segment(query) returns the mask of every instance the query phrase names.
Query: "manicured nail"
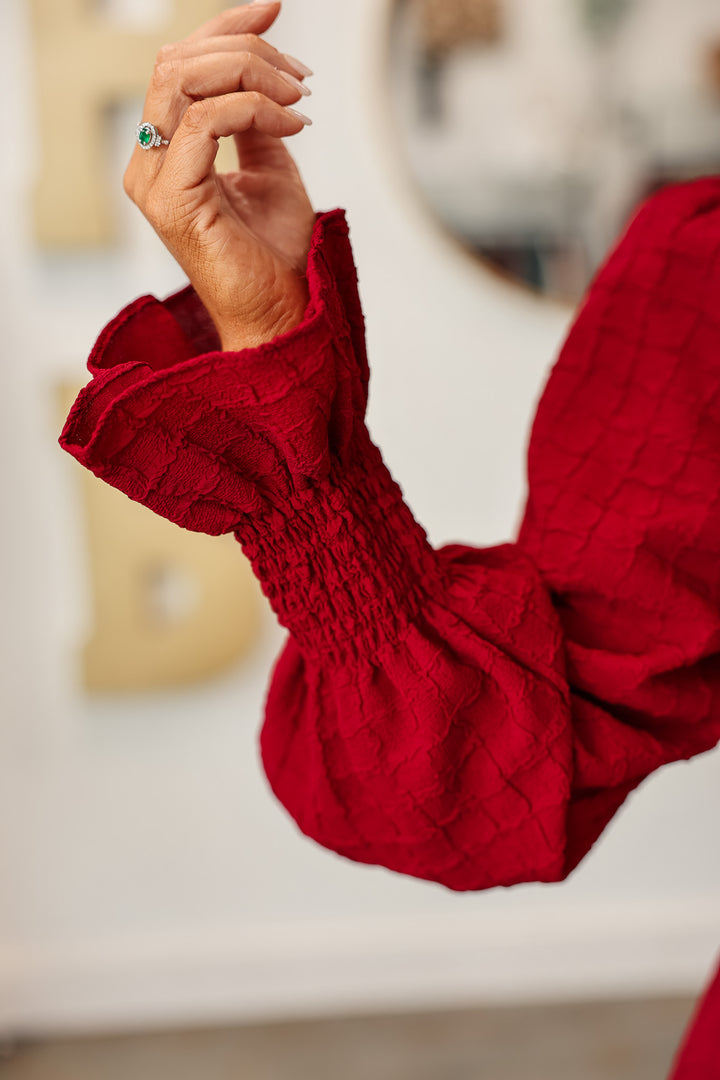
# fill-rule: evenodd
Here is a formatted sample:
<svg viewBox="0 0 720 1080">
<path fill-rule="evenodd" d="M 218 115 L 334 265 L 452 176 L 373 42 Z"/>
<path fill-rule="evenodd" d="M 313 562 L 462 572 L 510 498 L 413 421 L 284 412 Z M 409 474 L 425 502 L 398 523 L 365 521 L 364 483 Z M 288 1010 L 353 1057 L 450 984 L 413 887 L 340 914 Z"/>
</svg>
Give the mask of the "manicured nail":
<svg viewBox="0 0 720 1080">
<path fill-rule="evenodd" d="M 307 77 L 314 74 L 313 70 L 299 60 L 288 54 L 282 54 L 284 59 L 288 64 L 291 67 L 296 71 L 298 75 Z"/>
<path fill-rule="evenodd" d="M 312 91 L 292 75 L 279 69 L 277 69 L 280 76 L 284 79 L 296 90 L 300 92 L 303 96 L 307 96 L 311 95 Z"/>
<path fill-rule="evenodd" d="M 298 119 L 299 119 L 306 125 L 312 125 L 312 120 L 304 114 L 298 110 L 290 107 L 286 107 L 286 111 Z"/>
</svg>

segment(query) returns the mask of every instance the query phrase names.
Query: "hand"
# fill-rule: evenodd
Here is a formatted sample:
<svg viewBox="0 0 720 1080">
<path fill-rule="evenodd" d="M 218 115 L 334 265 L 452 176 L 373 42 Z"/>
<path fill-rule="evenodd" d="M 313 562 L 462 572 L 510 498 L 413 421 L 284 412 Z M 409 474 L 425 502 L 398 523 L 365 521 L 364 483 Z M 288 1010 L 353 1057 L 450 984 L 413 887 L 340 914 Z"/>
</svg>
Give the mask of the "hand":
<svg viewBox="0 0 720 1080">
<path fill-rule="evenodd" d="M 179 43 L 164 46 L 158 55 L 144 107 L 143 120 L 154 124 L 170 145 L 146 150 L 137 145 L 124 177 L 124 186 L 186 273 L 218 329 L 223 349 L 233 350 L 256 345 L 292 328 L 301 320 L 308 301 L 305 271 L 315 215 L 299 173 L 282 139 L 300 132 L 310 121 L 290 106 L 309 92 L 301 81 L 308 70 L 260 39 L 280 13 L 280 0 L 228 9 Z M 219 175 L 214 167 L 219 137 L 233 135 L 237 149 L 238 171 Z"/>
</svg>

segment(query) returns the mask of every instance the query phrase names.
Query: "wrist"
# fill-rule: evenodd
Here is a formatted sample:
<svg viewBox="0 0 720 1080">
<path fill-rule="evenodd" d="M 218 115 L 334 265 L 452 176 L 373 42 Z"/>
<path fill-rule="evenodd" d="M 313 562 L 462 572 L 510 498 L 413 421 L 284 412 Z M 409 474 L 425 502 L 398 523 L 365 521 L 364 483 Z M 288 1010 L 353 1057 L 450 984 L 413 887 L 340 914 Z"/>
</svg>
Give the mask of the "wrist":
<svg viewBox="0 0 720 1080">
<path fill-rule="evenodd" d="M 264 310 L 251 316 L 233 313 L 227 316 L 219 316 L 214 318 L 223 351 L 234 352 L 259 346 L 289 332 L 303 321 L 309 301 L 309 293 L 307 281 L 304 276 L 294 275 L 292 279 L 286 283 L 281 296 L 272 302 L 263 305 Z"/>
</svg>

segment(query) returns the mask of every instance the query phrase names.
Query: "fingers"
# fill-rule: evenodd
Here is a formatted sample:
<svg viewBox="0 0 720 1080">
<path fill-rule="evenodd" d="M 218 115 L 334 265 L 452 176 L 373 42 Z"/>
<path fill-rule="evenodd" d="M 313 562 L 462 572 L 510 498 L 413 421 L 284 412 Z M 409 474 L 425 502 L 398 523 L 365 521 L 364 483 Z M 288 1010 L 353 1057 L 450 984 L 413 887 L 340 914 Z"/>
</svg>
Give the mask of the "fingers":
<svg viewBox="0 0 720 1080">
<path fill-rule="evenodd" d="M 199 28 L 183 41 L 165 46 L 159 52 L 141 119 L 154 124 L 171 145 L 149 150 L 136 146 L 124 178 L 125 191 L 140 206 L 161 176 L 168 155 L 174 183 L 191 188 L 210 174 L 217 150 L 217 137 L 234 135 L 240 158 L 254 147 L 298 133 L 310 121 L 288 107 L 310 93 L 300 81 L 311 71 L 304 64 L 278 51 L 259 36 L 273 24 L 281 8 L 280 0 L 272 0 L 228 9 Z M 192 169 L 186 162 L 189 146 L 199 155 Z"/>
<path fill-rule="evenodd" d="M 255 34 L 224 35 L 196 40 L 186 39 L 176 43 L 163 46 L 158 55 L 156 66 L 165 63 L 213 53 L 228 52 L 251 51 L 275 67 L 297 77 L 302 78 L 312 73 L 308 67 L 294 58 L 280 52 L 267 42 L 255 35 Z"/>
<path fill-rule="evenodd" d="M 266 32 L 276 20 L 281 8 L 281 0 L 269 0 L 265 2 L 248 3 L 228 9 L 202 25 L 184 40 L 188 43 L 223 35 L 246 33 L 261 34 Z"/>
<path fill-rule="evenodd" d="M 290 105 L 311 93 L 295 76 L 279 70 L 265 60 L 249 51 L 231 53 L 225 52 L 207 54 L 169 62 L 163 78 L 173 85 L 173 92 L 182 94 L 191 99 L 213 97 L 241 90 L 259 92 L 282 105 Z"/>
<path fill-rule="evenodd" d="M 281 106 L 291 105 L 310 93 L 294 75 L 272 62 L 282 62 L 281 54 L 259 38 L 249 34 L 232 37 L 206 38 L 201 45 L 211 48 L 221 45 L 220 51 L 194 53 L 193 46 L 185 42 L 173 50 L 163 50 L 155 68 L 143 111 L 143 119 L 156 124 L 164 139 L 172 140 L 186 111 L 193 101 L 234 93 L 240 90 L 260 94 Z M 159 174 L 167 151 L 165 147 L 148 151 L 136 146 L 125 179 L 125 191 L 137 202 L 136 193 L 141 196 Z M 232 43 L 234 51 L 229 51 L 226 43 Z"/>
<path fill-rule="evenodd" d="M 264 41 L 251 33 L 231 37 L 203 39 L 202 46 L 212 51 L 195 52 L 192 43 L 184 42 L 178 47 L 166 47 L 159 53 L 145 102 L 143 118 L 161 126 L 166 138 L 171 138 L 190 102 L 196 97 L 236 91 L 240 89 L 257 89 L 273 98 L 277 92 L 280 103 L 289 104 L 303 94 L 302 85 L 295 86 L 295 96 L 288 98 L 288 83 L 274 76 L 275 69 L 291 76 L 287 63 L 283 64 L 281 55 Z M 232 50 L 226 47 L 227 42 L 232 43 Z"/>
<path fill-rule="evenodd" d="M 259 93 L 251 91 L 224 95 L 194 102 L 187 110 L 166 153 L 163 175 L 171 180 L 174 191 L 187 191 L 198 186 L 208 177 L 217 154 L 219 138 L 253 131 L 278 139 L 297 134 L 311 121 L 295 110 L 283 106 Z"/>
</svg>

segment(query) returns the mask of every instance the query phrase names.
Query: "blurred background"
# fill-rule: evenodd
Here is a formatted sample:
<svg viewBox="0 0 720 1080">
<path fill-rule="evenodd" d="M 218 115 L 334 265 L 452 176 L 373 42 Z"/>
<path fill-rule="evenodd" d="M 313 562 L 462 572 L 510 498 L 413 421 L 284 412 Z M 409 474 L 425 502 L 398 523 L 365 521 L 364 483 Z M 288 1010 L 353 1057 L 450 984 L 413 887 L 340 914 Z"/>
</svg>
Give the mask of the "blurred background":
<svg viewBox="0 0 720 1080">
<path fill-rule="evenodd" d="M 709 0 L 691 0 L 679 14 L 676 6 L 661 0 L 577 0 L 531 4 L 510 0 L 396 0 L 390 37 L 392 85 L 404 153 L 429 207 L 470 250 L 517 279 L 544 292 L 576 301 L 637 202 L 664 184 L 716 172 L 720 166 L 720 51 L 717 4 Z"/>
<path fill-rule="evenodd" d="M 235 541 L 184 534 L 91 479 L 58 446 L 56 441 L 98 331 L 131 298 L 182 286 L 182 275 L 121 189 L 156 48 L 185 34 L 224 6 L 215 0 L 3 0 L 0 10 L 3 125 L 0 308 L 4 361 L 0 367 L 3 622 L 0 651 L 0 1074 L 8 1080 L 125 1077 L 347 1077 L 547 1080 L 662 1077 L 717 950 L 720 903 L 718 752 L 664 770 L 636 792 L 570 882 L 465 895 L 341 859 L 303 837 L 268 792 L 256 743 L 269 673 L 284 639 Z M 524 503 L 526 443 L 534 408 L 582 289 L 639 198 L 665 181 L 717 170 L 720 153 L 720 11 L 707 0 L 441 0 L 287 0 L 270 40 L 314 68 L 313 96 L 301 105 L 315 123 L 292 143 L 317 208 L 347 208 L 367 319 L 372 375 L 368 426 L 431 541 L 493 545 L 512 538 Z"/>
</svg>

